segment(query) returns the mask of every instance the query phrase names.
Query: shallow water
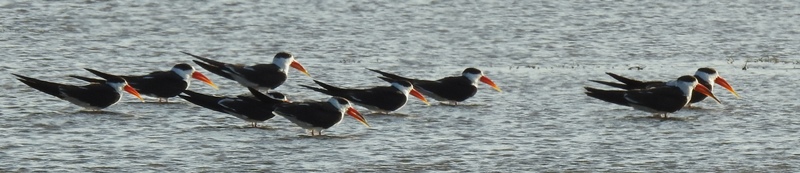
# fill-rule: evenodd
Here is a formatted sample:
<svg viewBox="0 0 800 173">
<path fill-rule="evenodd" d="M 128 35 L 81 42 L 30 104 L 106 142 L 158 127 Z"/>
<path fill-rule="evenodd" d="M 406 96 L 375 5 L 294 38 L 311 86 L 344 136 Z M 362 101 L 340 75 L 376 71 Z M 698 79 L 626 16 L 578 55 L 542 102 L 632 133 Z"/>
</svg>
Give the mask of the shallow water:
<svg viewBox="0 0 800 173">
<path fill-rule="evenodd" d="M 800 169 L 800 142 L 796 138 L 800 122 L 795 116 L 800 109 L 796 88 L 799 77 L 798 2 L 703 1 L 683 2 L 642 1 L 483 1 L 453 2 L 414 0 L 392 2 L 354 1 L 339 2 L 313 1 L 260 2 L 244 1 L 138 1 L 134 2 L 86 1 L 75 3 L 43 1 L 0 1 L 0 40 L 4 55 L 0 71 L 8 76 L 0 78 L 0 85 L 5 91 L 0 100 L 0 171 L 105 172 L 407 172 L 415 171 L 470 172 L 554 171 L 669 172 L 753 171 L 794 172 Z M 175 64 L 192 60 L 178 51 L 186 51 L 224 61 L 249 64 L 268 63 L 277 51 L 292 51 L 315 78 L 337 85 L 351 87 L 386 85 L 365 68 L 374 68 L 427 80 L 458 74 L 466 67 L 478 67 L 504 90 L 501 94 L 482 84 L 477 95 L 458 106 L 434 104 L 428 107 L 413 98 L 396 116 L 368 115 L 370 129 L 349 118 L 325 132 L 323 137 L 309 137 L 303 130 L 279 116 L 254 129 L 232 116 L 204 109 L 174 97 L 169 104 L 141 103 L 130 95 L 102 112 L 87 112 L 78 107 L 25 86 L 11 77 L 10 72 L 56 82 L 82 84 L 64 77 L 70 74 L 91 75 L 80 68 L 93 68 L 116 74 L 138 74 L 168 69 Z M 715 93 L 724 104 L 706 101 L 676 113 L 669 119 L 655 119 L 647 113 L 585 97 L 582 86 L 602 87 L 586 80 L 611 80 L 603 72 L 613 72 L 638 79 L 669 80 L 706 66 L 717 68 L 744 98 L 738 99 L 719 89 Z M 293 100 L 321 100 L 327 97 L 297 86 L 312 83 L 311 79 L 292 69 L 289 80 L 277 89 Z M 203 93 L 233 95 L 248 92 L 233 82 L 206 72 L 220 87 L 219 91 L 195 81 L 190 89 Z"/>
</svg>

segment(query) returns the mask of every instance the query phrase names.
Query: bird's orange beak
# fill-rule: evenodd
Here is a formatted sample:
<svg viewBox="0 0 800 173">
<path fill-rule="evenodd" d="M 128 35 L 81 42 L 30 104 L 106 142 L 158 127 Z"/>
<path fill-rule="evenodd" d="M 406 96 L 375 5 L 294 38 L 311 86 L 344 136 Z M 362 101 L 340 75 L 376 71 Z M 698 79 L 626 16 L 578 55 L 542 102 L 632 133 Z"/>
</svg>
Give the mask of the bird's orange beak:
<svg viewBox="0 0 800 173">
<path fill-rule="evenodd" d="M 714 99 L 715 100 L 720 104 L 721 104 L 721 101 L 714 96 L 708 88 L 702 85 L 698 84 L 694 89 L 694 90 L 699 92 Z"/>
<path fill-rule="evenodd" d="M 724 88 L 726 89 L 733 94 L 737 99 L 740 98 L 740 97 L 733 88 L 725 79 L 720 76 L 718 76 L 714 82 L 720 85 Z"/>
<path fill-rule="evenodd" d="M 499 92 L 503 92 L 502 91 L 492 80 L 485 76 L 481 76 L 479 80 L 482 82 L 487 84 L 491 86 L 491 87 Z"/>
<path fill-rule="evenodd" d="M 192 78 L 198 79 L 199 80 L 218 90 L 218 87 L 207 77 L 201 73 L 196 71 L 193 73 L 192 74 Z"/>
<path fill-rule="evenodd" d="M 123 88 L 125 91 L 133 95 L 139 99 L 143 102 L 144 102 L 144 100 L 140 95 L 138 91 L 129 85 L 126 84 Z"/>
<path fill-rule="evenodd" d="M 307 71 L 298 61 L 295 60 L 294 59 L 290 65 L 291 67 L 296 69 L 300 71 L 306 75 L 310 77 L 311 77 L 309 73 Z"/>
<path fill-rule="evenodd" d="M 419 99 L 425 103 L 426 105 L 430 105 L 426 98 L 419 92 L 416 89 L 412 88 L 412 90 L 410 92 L 411 95 Z"/>
<path fill-rule="evenodd" d="M 363 124 L 368 127 L 370 127 L 370 126 L 367 122 L 365 118 L 364 118 L 362 114 L 352 107 L 349 107 L 346 113 L 357 120 Z"/>
</svg>

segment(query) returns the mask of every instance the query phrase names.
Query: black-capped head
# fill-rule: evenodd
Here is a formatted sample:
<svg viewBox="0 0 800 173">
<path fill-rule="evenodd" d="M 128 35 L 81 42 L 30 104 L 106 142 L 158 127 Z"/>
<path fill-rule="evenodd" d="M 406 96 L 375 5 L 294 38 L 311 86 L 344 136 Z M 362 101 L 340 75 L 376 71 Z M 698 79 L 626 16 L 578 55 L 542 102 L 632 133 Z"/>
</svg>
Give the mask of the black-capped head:
<svg viewBox="0 0 800 173">
<path fill-rule="evenodd" d="M 400 80 L 386 80 L 388 81 L 392 84 L 390 85 L 395 88 L 404 93 L 408 93 L 413 91 L 411 90 L 414 90 L 412 83 L 408 82 L 410 81 Z"/>
<path fill-rule="evenodd" d="M 274 57 L 275 58 L 281 58 L 288 59 L 293 57 L 293 55 L 287 52 L 281 52 L 277 53 Z"/>
<path fill-rule="evenodd" d="M 173 69 L 177 69 L 185 71 L 191 70 L 195 70 L 194 69 L 191 65 L 184 63 L 180 63 L 175 65 L 174 64 Z"/>
<path fill-rule="evenodd" d="M 413 86 L 412 83 L 411 83 L 407 81 L 397 81 L 394 83 L 396 83 L 402 86 L 407 88 L 411 88 Z"/>
<path fill-rule="evenodd" d="M 347 99 L 340 97 L 331 97 L 336 100 L 336 103 L 337 101 L 339 105 L 349 105 L 350 103 Z"/>
<path fill-rule="evenodd" d="M 476 68 L 473 68 L 472 67 L 465 69 L 462 73 L 462 75 L 467 74 L 482 74 L 482 71 Z"/>
<path fill-rule="evenodd" d="M 698 72 L 702 72 L 708 74 L 714 74 L 718 72 L 714 69 L 709 67 L 702 67 L 704 68 L 700 68 L 696 71 Z"/>
<path fill-rule="evenodd" d="M 678 81 L 685 82 L 693 83 L 691 82 L 697 82 L 697 79 L 693 76 L 689 75 L 685 75 L 680 77 L 676 80 Z"/>
<path fill-rule="evenodd" d="M 123 78 L 119 77 L 108 77 L 110 78 L 105 78 L 108 84 L 109 83 L 126 83 L 126 82 Z"/>
<path fill-rule="evenodd" d="M 719 76 L 719 75 L 715 69 L 708 67 L 703 67 L 705 68 L 700 68 L 696 71 L 694 75 L 698 80 L 698 82 L 709 84 L 716 81 Z"/>
</svg>

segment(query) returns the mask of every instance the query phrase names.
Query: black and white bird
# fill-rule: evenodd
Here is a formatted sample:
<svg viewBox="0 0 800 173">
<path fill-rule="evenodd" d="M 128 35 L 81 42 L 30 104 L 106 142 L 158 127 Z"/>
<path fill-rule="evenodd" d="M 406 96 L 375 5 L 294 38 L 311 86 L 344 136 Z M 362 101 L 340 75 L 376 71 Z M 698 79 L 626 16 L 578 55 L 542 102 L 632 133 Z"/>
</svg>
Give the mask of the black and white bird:
<svg viewBox="0 0 800 173">
<path fill-rule="evenodd" d="M 195 70 L 195 68 L 188 64 L 184 63 L 180 63 L 173 66 L 172 70 L 166 71 L 160 71 L 152 72 L 146 75 L 142 75 L 138 76 L 134 75 L 118 75 L 127 81 L 129 85 L 136 89 L 140 94 L 158 98 L 158 102 L 168 102 L 169 98 L 174 97 L 186 90 L 190 84 L 190 77 L 201 81 L 216 89 L 219 89 L 211 80 L 201 73 Z M 90 82 L 94 82 L 101 83 L 103 80 L 74 75 L 69 75 L 71 77 Z"/>
<path fill-rule="evenodd" d="M 634 109 L 652 113 L 660 116 L 666 118 L 668 113 L 672 113 L 681 109 L 690 102 L 694 90 L 710 97 L 721 103 L 704 85 L 698 85 L 698 81 L 694 76 L 686 75 L 678 78 L 677 80 L 666 82 L 665 85 L 646 88 L 644 89 L 620 90 L 603 90 L 589 87 L 585 87 L 586 91 L 585 94 L 591 97 L 599 99 L 608 102 L 620 105 L 633 107 Z"/>
<path fill-rule="evenodd" d="M 321 131 L 329 128 L 339 123 L 343 118 L 345 113 L 349 115 L 368 127 L 370 127 L 366 120 L 357 110 L 353 108 L 348 100 L 344 98 L 334 96 L 324 102 L 295 102 L 278 105 L 273 112 L 275 114 L 283 117 L 303 128 L 311 131 L 311 136 L 314 136 L 314 134 L 321 135 Z"/>
<path fill-rule="evenodd" d="M 458 104 L 458 102 L 462 102 L 473 96 L 477 93 L 477 82 L 479 81 L 487 84 L 499 92 L 503 91 L 490 79 L 483 74 L 479 69 L 473 68 L 468 68 L 463 71 L 461 76 L 455 76 L 447 77 L 436 80 L 426 80 L 407 78 L 394 74 L 372 69 L 368 69 L 378 73 L 385 77 L 386 77 L 396 80 L 405 80 L 411 82 L 417 90 L 426 96 L 442 102 L 446 102 L 454 104 Z"/>
<path fill-rule="evenodd" d="M 143 100 L 137 91 L 133 88 L 121 77 L 103 73 L 92 69 L 86 69 L 86 70 L 106 80 L 101 83 L 94 83 L 82 86 L 77 86 L 44 81 L 33 78 L 15 74 L 18 80 L 35 89 L 82 107 L 89 110 L 100 110 L 112 105 L 121 100 L 122 91 L 125 91 L 135 96 L 143 101 Z"/>
<path fill-rule="evenodd" d="M 429 105 L 428 101 L 422 94 L 418 92 L 410 82 L 402 80 L 395 80 L 383 77 L 380 78 L 388 82 L 392 85 L 390 86 L 382 86 L 363 89 L 355 89 L 335 87 L 317 80 L 313 81 L 323 88 L 312 87 L 305 85 L 299 85 L 331 96 L 336 96 L 345 98 L 360 106 L 364 107 L 372 111 L 382 113 L 387 113 L 398 110 L 406 104 L 409 94 L 421 100 L 426 104 Z"/>
<path fill-rule="evenodd" d="M 719 74 L 715 69 L 707 67 L 703 67 L 705 68 L 700 68 L 695 72 L 694 77 L 698 79 L 698 83 L 709 89 L 709 91 L 713 91 L 714 86 L 711 82 L 718 84 L 733 94 L 737 98 L 741 98 L 738 94 L 728 82 L 723 78 Z M 591 81 L 610 86 L 614 87 L 628 90 L 635 89 L 643 89 L 653 87 L 662 86 L 667 83 L 663 81 L 642 81 L 628 78 L 612 73 L 607 72 L 607 74 L 622 83 L 593 80 L 589 80 Z M 695 90 L 688 105 L 699 102 L 705 99 L 707 96 L 696 91 Z"/>
<path fill-rule="evenodd" d="M 252 88 L 248 88 L 252 95 L 243 95 L 231 97 L 206 95 L 189 90 L 184 91 L 184 95 L 178 95 L 183 99 L 200 106 L 216 111 L 232 115 L 243 120 L 250 123 L 251 127 L 257 127 L 257 123 L 267 121 L 275 116 L 272 112 L 278 104 L 289 103 L 285 95 L 277 92 L 271 92 L 264 94 Z"/>
<path fill-rule="evenodd" d="M 250 66 L 239 64 L 232 64 L 220 62 L 185 52 L 181 52 L 198 59 L 193 61 L 203 68 L 211 72 L 226 78 L 233 80 L 246 87 L 253 88 L 264 91 L 272 90 L 283 84 L 286 80 L 288 76 L 288 71 L 289 67 L 295 68 L 310 77 L 310 75 L 300 63 L 296 61 L 294 56 L 292 54 L 285 52 L 280 52 L 275 55 L 271 64 L 258 64 Z"/>
</svg>

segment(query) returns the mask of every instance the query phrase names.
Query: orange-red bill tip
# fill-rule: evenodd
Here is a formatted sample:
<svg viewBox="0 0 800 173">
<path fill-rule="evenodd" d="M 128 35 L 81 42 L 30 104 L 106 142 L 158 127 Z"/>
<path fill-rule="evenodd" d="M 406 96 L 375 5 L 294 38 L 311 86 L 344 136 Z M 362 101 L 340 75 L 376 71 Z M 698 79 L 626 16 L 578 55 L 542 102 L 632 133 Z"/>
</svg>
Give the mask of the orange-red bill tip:
<svg viewBox="0 0 800 173">
<path fill-rule="evenodd" d="M 123 88 L 125 91 L 133 95 L 139 99 L 143 102 L 144 102 L 144 100 L 140 95 L 138 91 L 129 85 L 125 85 Z"/>
<path fill-rule="evenodd" d="M 726 80 L 720 76 L 718 76 L 715 80 L 714 82 L 720 85 L 727 90 L 733 94 L 737 99 L 741 98 L 740 96 Z"/>
<path fill-rule="evenodd" d="M 708 88 L 702 85 L 697 84 L 694 90 L 699 92 L 703 94 L 712 98 L 720 104 L 722 104 L 720 100 L 714 96 Z"/>
<path fill-rule="evenodd" d="M 363 116 L 362 114 L 352 107 L 349 107 L 346 113 L 354 118 L 366 126 L 366 127 L 370 127 L 370 126 L 367 121 Z"/>
<path fill-rule="evenodd" d="M 481 76 L 479 80 L 484 83 L 488 84 L 489 85 L 495 90 L 499 92 L 503 92 L 502 91 L 492 80 L 485 76 Z"/>
<path fill-rule="evenodd" d="M 410 92 L 411 95 L 419 99 L 425 103 L 426 105 L 430 105 L 430 104 L 424 96 L 419 92 L 415 89 L 412 89 Z"/>
<path fill-rule="evenodd" d="M 310 75 L 304 67 L 297 61 L 292 61 L 292 63 L 290 65 L 291 67 L 296 69 L 300 71 L 306 75 L 310 77 L 311 77 Z"/>
<path fill-rule="evenodd" d="M 217 84 L 216 86 L 207 76 L 206 76 L 199 72 L 195 71 L 192 75 L 192 78 L 198 79 L 199 80 L 218 90 Z"/>
</svg>

